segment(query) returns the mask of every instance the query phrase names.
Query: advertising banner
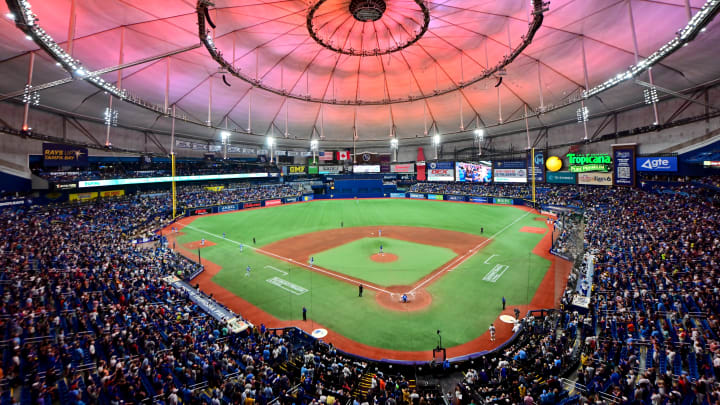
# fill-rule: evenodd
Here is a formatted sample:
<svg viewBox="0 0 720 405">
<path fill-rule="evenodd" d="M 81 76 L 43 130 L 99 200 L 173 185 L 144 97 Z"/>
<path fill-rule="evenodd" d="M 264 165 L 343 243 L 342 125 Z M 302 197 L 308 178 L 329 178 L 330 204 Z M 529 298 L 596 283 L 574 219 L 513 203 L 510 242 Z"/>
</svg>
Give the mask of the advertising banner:
<svg viewBox="0 0 720 405">
<path fill-rule="evenodd" d="M 536 183 L 540 182 L 541 183 L 545 182 L 545 170 L 544 161 L 545 154 L 543 150 L 534 150 L 534 159 L 535 181 Z M 528 182 L 532 182 L 533 170 L 533 154 L 532 150 L 528 151 L 527 158 L 527 168 Z"/>
<path fill-rule="evenodd" d="M 498 204 L 513 205 L 513 199 L 509 198 L 493 198 L 493 202 L 494 204 Z"/>
<path fill-rule="evenodd" d="M 631 186 L 635 186 L 635 164 L 636 144 L 624 144 L 622 145 L 613 145 L 614 173 L 614 185 Z"/>
<path fill-rule="evenodd" d="M 578 173 L 578 184 L 588 185 L 613 186 L 613 177 L 612 173 Z"/>
<path fill-rule="evenodd" d="M 476 197 L 472 196 L 468 198 L 470 202 L 479 203 L 489 203 L 489 199 L 486 197 Z"/>
<path fill-rule="evenodd" d="M 390 198 L 404 198 L 406 197 L 405 193 L 390 193 Z"/>
<path fill-rule="evenodd" d="M 465 198 L 465 196 L 457 195 L 448 195 L 446 199 L 450 201 L 466 201 Z"/>
<path fill-rule="evenodd" d="M 527 183 L 527 169 L 523 168 L 521 169 L 494 169 L 493 178 L 494 182 L 505 183 Z"/>
<path fill-rule="evenodd" d="M 308 174 L 319 174 L 319 167 L 317 166 L 309 166 L 308 169 Z"/>
<path fill-rule="evenodd" d="M 227 212 L 239 210 L 240 208 L 238 204 L 230 204 L 228 205 L 223 205 L 218 207 L 217 211 L 220 212 Z"/>
<path fill-rule="evenodd" d="M 243 203 L 243 207 L 244 209 L 251 208 L 255 208 L 263 206 L 261 201 L 254 201 L 252 202 L 247 202 Z"/>
<path fill-rule="evenodd" d="M 521 169 L 526 168 L 526 162 L 519 160 L 501 160 L 497 161 L 492 162 L 494 169 Z"/>
<path fill-rule="evenodd" d="M 319 166 L 319 174 L 337 174 L 341 173 L 343 169 L 343 165 L 326 165 L 324 166 Z"/>
<path fill-rule="evenodd" d="M 287 174 L 290 175 L 300 175 L 305 174 L 306 170 L 306 166 L 288 166 L 287 169 Z"/>
<path fill-rule="evenodd" d="M 414 199 L 425 199 L 425 195 L 424 194 L 416 193 L 409 193 L 409 198 Z"/>
<path fill-rule="evenodd" d="M 283 199 L 284 203 L 293 203 L 298 201 L 298 197 L 287 197 Z"/>
<path fill-rule="evenodd" d="M 456 181 L 461 182 L 487 183 L 492 181 L 492 166 L 491 162 L 468 163 L 464 162 L 456 162 L 455 166 L 456 170 Z"/>
<path fill-rule="evenodd" d="M 380 165 L 356 165 L 354 166 L 353 167 L 353 173 L 380 173 L 380 169 L 381 169 Z"/>
<path fill-rule="evenodd" d="M 68 194 L 69 201 L 73 202 L 74 201 L 79 201 L 81 202 L 96 199 L 98 196 L 98 192 L 86 192 L 84 193 L 74 193 Z"/>
<path fill-rule="evenodd" d="M 79 181 L 78 184 L 79 188 L 113 186 L 137 184 L 150 184 L 172 182 L 172 176 L 164 176 L 162 177 L 132 178 L 123 179 L 101 180 Z M 203 175 L 189 176 L 175 176 L 175 182 L 210 180 L 222 180 L 248 178 L 265 178 L 270 177 L 268 173 L 237 173 L 233 174 Z"/>
<path fill-rule="evenodd" d="M 392 164 L 391 167 L 391 172 L 396 173 L 414 173 L 415 171 L 415 165 L 412 163 L 408 163 L 406 164 Z"/>
<path fill-rule="evenodd" d="M 282 199 L 274 199 L 272 200 L 266 200 L 264 205 L 267 207 L 281 205 L 282 203 Z"/>
<path fill-rule="evenodd" d="M 197 208 L 199 209 L 194 209 L 188 210 L 191 216 L 196 215 L 203 215 L 208 214 L 211 212 L 209 208 Z"/>
<path fill-rule="evenodd" d="M 45 167 L 72 166 L 76 167 L 80 166 L 84 167 L 88 166 L 88 149 L 80 147 L 62 144 L 50 143 L 43 143 L 43 163 Z"/>
<path fill-rule="evenodd" d="M 547 183 L 560 184 L 576 184 L 576 174 L 569 172 L 547 172 Z"/>
<path fill-rule="evenodd" d="M 643 172 L 677 172 L 678 168 L 677 157 L 638 157 L 636 160 L 636 170 Z"/>
<path fill-rule="evenodd" d="M 380 155 L 380 160 L 381 172 L 386 173 L 391 171 L 391 156 L 389 155 Z"/>
<path fill-rule="evenodd" d="M 117 197 L 125 195 L 125 190 L 120 189 L 122 190 L 110 190 L 102 191 L 99 193 L 100 197 Z"/>
<path fill-rule="evenodd" d="M 444 181 L 451 182 L 455 180 L 453 164 L 452 162 L 432 162 L 427 165 L 427 181 Z"/>
<path fill-rule="evenodd" d="M 444 198 L 444 196 L 443 195 L 433 194 L 428 194 L 427 197 L 427 199 L 432 200 L 443 200 Z"/>
<path fill-rule="evenodd" d="M 303 201 L 310 201 L 314 199 L 313 195 L 303 195 L 302 198 Z"/>
<path fill-rule="evenodd" d="M 569 153 L 567 156 L 570 167 L 569 171 L 574 173 L 593 172 L 611 172 L 612 160 L 610 154 L 579 154 Z"/>
</svg>

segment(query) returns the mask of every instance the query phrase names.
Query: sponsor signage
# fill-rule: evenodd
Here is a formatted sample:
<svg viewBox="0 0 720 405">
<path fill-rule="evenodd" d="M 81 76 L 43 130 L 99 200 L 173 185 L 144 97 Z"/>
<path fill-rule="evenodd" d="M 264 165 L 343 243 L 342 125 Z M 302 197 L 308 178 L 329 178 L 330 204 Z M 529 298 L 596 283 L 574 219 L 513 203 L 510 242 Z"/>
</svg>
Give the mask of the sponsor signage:
<svg viewBox="0 0 720 405">
<path fill-rule="evenodd" d="M 163 177 L 133 178 L 124 179 L 102 180 L 81 181 L 77 183 L 80 188 L 115 186 L 129 185 L 136 184 L 147 184 L 172 182 L 172 176 L 165 176 Z M 219 180 L 249 178 L 264 178 L 269 177 L 267 173 L 238 173 L 234 174 L 205 175 L 189 176 L 175 176 L 175 182 L 192 181 Z"/>
<path fill-rule="evenodd" d="M 73 189 L 77 188 L 77 184 L 73 183 L 70 183 L 66 184 L 57 184 L 55 185 L 56 189 L 62 190 L 69 189 Z"/>
<path fill-rule="evenodd" d="M 90 200 L 95 199 L 98 197 L 98 192 L 87 192 L 83 193 L 76 193 L 70 194 L 68 195 L 69 201 L 86 201 Z"/>
<path fill-rule="evenodd" d="M 218 207 L 218 212 L 226 212 L 235 211 L 240 209 L 238 204 L 231 204 L 227 205 L 223 205 Z"/>
<path fill-rule="evenodd" d="M 52 143 L 43 143 L 43 163 L 45 167 L 72 166 L 88 166 L 88 149 L 69 145 Z"/>
<path fill-rule="evenodd" d="M 353 173 L 380 173 L 380 169 L 381 169 L 380 165 L 356 165 L 354 166 L 353 167 Z"/>
<path fill-rule="evenodd" d="M 209 213 L 209 210 L 205 208 L 201 209 L 197 209 L 191 210 L 191 215 L 204 215 Z"/>
<path fill-rule="evenodd" d="M 468 198 L 470 202 L 479 203 L 489 203 L 489 199 L 486 197 L 476 197 L 472 196 Z"/>
<path fill-rule="evenodd" d="M 409 193 L 409 198 L 416 199 L 425 199 L 425 195 L 424 194 L 416 193 Z"/>
<path fill-rule="evenodd" d="M 527 170 L 524 168 L 520 169 L 494 169 L 494 181 L 502 183 L 527 183 Z"/>
<path fill-rule="evenodd" d="M 286 197 L 285 199 L 284 197 L 284 202 L 287 203 L 293 203 L 298 201 L 298 197 Z"/>
<path fill-rule="evenodd" d="M 444 198 L 444 196 L 443 195 L 433 194 L 428 194 L 427 197 L 427 199 L 432 200 L 443 200 Z"/>
<path fill-rule="evenodd" d="M 325 166 L 319 166 L 319 174 L 337 174 L 343 171 L 343 166 L 341 165 L 327 165 Z"/>
<path fill-rule="evenodd" d="M 308 169 L 308 174 L 319 174 L 319 167 L 317 166 L 309 166 Z"/>
<path fill-rule="evenodd" d="M 303 195 L 302 198 L 303 201 L 310 201 L 314 199 L 313 195 Z"/>
<path fill-rule="evenodd" d="M 534 152 L 534 162 L 533 159 L 533 151 L 528 151 L 527 158 L 527 170 L 528 182 L 532 182 L 533 172 L 533 165 L 534 167 L 535 182 L 545 182 L 544 165 L 544 160 L 545 152 L 536 150 Z"/>
<path fill-rule="evenodd" d="M 415 167 L 414 163 L 408 163 L 406 164 L 392 164 L 391 167 L 391 172 L 396 173 L 414 173 L 415 171 Z"/>
<path fill-rule="evenodd" d="M 451 182 L 455 180 L 454 167 L 452 162 L 430 162 L 427 166 L 427 181 L 446 181 Z"/>
<path fill-rule="evenodd" d="M 457 162 L 455 166 L 457 178 L 455 179 L 459 182 L 469 182 L 482 183 L 491 182 L 492 178 L 492 164 L 489 162 L 469 163 L 461 162 Z"/>
<path fill-rule="evenodd" d="M 703 166 L 706 167 L 711 167 L 716 168 L 720 167 L 720 161 L 703 161 Z"/>
<path fill-rule="evenodd" d="M 576 184 L 576 174 L 569 172 L 547 172 L 547 182 L 555 184 Z"/>
<path fill-rule="evenodd" d="M 243 208 L 247 209 L 248 208 L 252 208 L 261 207 L 262 203 L 260 202 L 246 202 L 244 203 L 243 204 Z"/>
<path fill-rule="evenodd" d="M 280 199 L 275 199 L 273 200 L 266 200 L 265 202 L 265 206 L 267 207 L 280 205 L 282 204 L 282 200 Z"/>
<path fill-rule="evenodd" d="M 589 172 L 610 172 L 612 161 L 610 154 L 577 154 L 571 153 L 567 155 L 570 167 L 570 172 L 578 173 Z"/>
<path fill-rule="evenodd" d="M 592 185 L 611 186 L 613 183 L 613 177 L 612 173 L 578 173 L 578 184 L 588 185 Z"/>
<path fill-rule="evenodd" d="M 287 167 L 288 171 L 288 174 L 292 175 L 296 175 L 305 174 L 306 170 L 306 166 L 289 166 Z"/>
<path fill-rule="evenodd" d="M 465 197 L 460 195 L 448 195 L 446 199 L 450 201 L 465 201 Z"/>
<path fill-rule="evenodd" d="M 419 161 L 416 163 L 417 179 L 419 181 L 426 181 L 427 178 L 426 173 L 426 166 L 425 161 Z"/>
<path fill-rule="evenodd" d="M 121 189 L 122 190 L 110 190 L 102 191 L 99 193 L 100 197 L 117 197 L 125 195 L 125 191 Z"/>
<path fill-rule="evenodd" d="M 22 200 L 18 200 L 6 201 L 0 202 L 0 207 L 7 207 L 12 206 L 23 205 L 25 204 L 25 200 L 20 199 Z"/>
<path fill-rule="evenodd" d="M 614 175 L 614 185 L 631 186 L 635 186 L 635 164 L 636 144 L 624 144 L 622 145 L 613 145 L 613 149 L 614 167 L 613 171 Z"/>
<path fill-rule="evenodd" d="M 498 204 L 513 205 L 513 199 L 509 198 L 496 198 L 498 197 L 492 199 L 494 204 Z"/>
<path fill-rule="evenodd" d="M 662 172 L 677 172 L 678 168 L 677 157 L 638 157 L 636 160 L 636 167 L 637 171 L 646 172 L 651 172 L 655 171 Z"/>
<path fill-rule="evenodd" d="M 405 193 L 390 193 L 390 198 L 405 198 Z"/>
<path fill-rule="evenodd" d="M 524 161 L 518 160 L 514 160 L 510 161 L 506 160 L 502 160 L 500 161 L 494 161 L 493 164 L 493 168 L 498 169 L 519 169 L 526 168 L 526 165 Z"/>
</svg>

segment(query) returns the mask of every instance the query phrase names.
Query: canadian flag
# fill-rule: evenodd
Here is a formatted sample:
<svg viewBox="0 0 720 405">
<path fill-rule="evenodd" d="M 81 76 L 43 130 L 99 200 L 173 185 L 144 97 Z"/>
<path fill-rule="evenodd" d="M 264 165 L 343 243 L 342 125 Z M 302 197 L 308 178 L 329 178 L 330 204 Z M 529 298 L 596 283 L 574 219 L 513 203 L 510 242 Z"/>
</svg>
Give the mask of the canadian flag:
<svg viewBox="0 0 720 405">
<path fill-rule="evenodd" d="M 337 160 L 349 160 L 350 156 L 349 151 L 337 151 Z"/>
</svg>

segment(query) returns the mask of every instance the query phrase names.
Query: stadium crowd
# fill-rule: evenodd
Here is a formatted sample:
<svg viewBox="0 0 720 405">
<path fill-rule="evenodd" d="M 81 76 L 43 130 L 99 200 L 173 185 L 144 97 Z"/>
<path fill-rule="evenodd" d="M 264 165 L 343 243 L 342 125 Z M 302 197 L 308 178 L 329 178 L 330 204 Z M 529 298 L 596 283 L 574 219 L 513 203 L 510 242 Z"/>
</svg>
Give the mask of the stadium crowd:
<svg viewBox="0 0 720 405">
<path fill-rule="evenodd" d="M 720 260 L 720 214 L 704 194 L 690 193 L 683 184 L 650 190 L 569 186 L 547 187 L 539 197 L 557 204 L 583 207 L 585 228 L 567 228 L 569 233 L 584 230 L 585 251 L 595 254 L 594 288 L 587 315 L 571 307 L 572 286 L 563 294 L 561 311 L 528 315 L 521 323 L 524 331 L 502 349 L 477 359 L 453 392 L 445 399 L 417 393 L 404 377 L 373 373 L 371 389 L 358 394 L 358 380 L 369 373 L 369 364 L 293 334 L 280 335 L 261 326 L 237 334 L 202 309 L 164 278 L 170 274 L 186 280 L 200 268 L 162 246 L 132 244 L 131 240 L 168 222 L 169 198 L 167 194 L 137 195 L 73 206 L 10 207 L 0 212 L 0 264 L 0 320 L 2 359 L 0 366 L 0 403 L 136 403 L 144 400 L 170 403 L 268 403 L 276 398 L 280 404 L 360 403 L 430 405 L 446 400 L 454 404 L 607 402 L 661 404 L 717 403 L 720 393 L 715 377 L 720 370 L 719 322 L 720 286 L 717 267 Z M 231 202 L 236 199 L 278 196 L 294 190 L 256 186 L 227 191 L 225 196 L 198 187 L 180 191 L 183 197 L 201 204 Z M 470 189 L 474 193 L 512 196 L 526 193 L 522 186 Z M 431 186 L 417 185 L 415 191 L 446 192 Z M 561 378 L 575 375 L 574 382 Z"/>
</svg>

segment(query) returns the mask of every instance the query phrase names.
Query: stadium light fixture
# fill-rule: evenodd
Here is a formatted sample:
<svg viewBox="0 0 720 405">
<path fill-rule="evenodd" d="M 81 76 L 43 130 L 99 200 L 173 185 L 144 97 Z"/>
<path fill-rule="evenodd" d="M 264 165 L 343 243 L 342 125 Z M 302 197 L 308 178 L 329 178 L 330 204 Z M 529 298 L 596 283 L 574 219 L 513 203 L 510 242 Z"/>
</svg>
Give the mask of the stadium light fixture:
<svg viewBox="0 0 720 405">
<path fill-rule="evenodd" d="M 583 106 L 583 107 L 577 109 L 577 110 L 576 114 L 578 123 L 585 123 L 588 121 L 589 117 L 589 110 L 587 107 Z"/>
<path fill-rule="evenodd" d="M 440 135 L 436 133 L 433 137 L 433 144 L 437 146 L 438 145 L 441 143 L 441 139 Z"/>
<path fill-rule="evenodd" d="M 659 102 L 659 97 L 656 88 L 652 87 L 654 88 L 644 89 L 644 92 L 643 90 L 645 104 L 651 105 L 652 104 Z"/>
<path fill-rule="evenodd" d="M 310 142 L 310 149 L 313 151 L 317 151 L 319 146 L 319 143 L 317 139 L 312 139 Z"/>
<path fill-rule="evenodd" d="M 11 20 L 15 20 L 15 14 L 11 12 L 9 12 L 5 14 L 5 16 L 6 18 Z"/>
<path fill-rule="evenodd" d="M 220 133 L 221 139 L 223 144 L 227 144 L 228 141 L 231 135 L 229 131 L 221 131 Z"/>
<path fill-rule="evenodd" d="M 274 146 L 275 142 L 274 138 L 272 136 L 268 136 L 267 139 L 267 145 L 272 148 Z"/>
<path fill-rule="evenodd" d="M 393 149 L 397 149 L 398 147 L 398 139 L 396 138 L 392 138 L 390 142 L 392 150 Z"/>
<path fill-rule="evenodd" d="M 485 133 L 484 129 L 480 128 L 476 128 L 474 131 L 474 135 L 481 141 L 484 139 L 484 135 Z"/>
</svg>

